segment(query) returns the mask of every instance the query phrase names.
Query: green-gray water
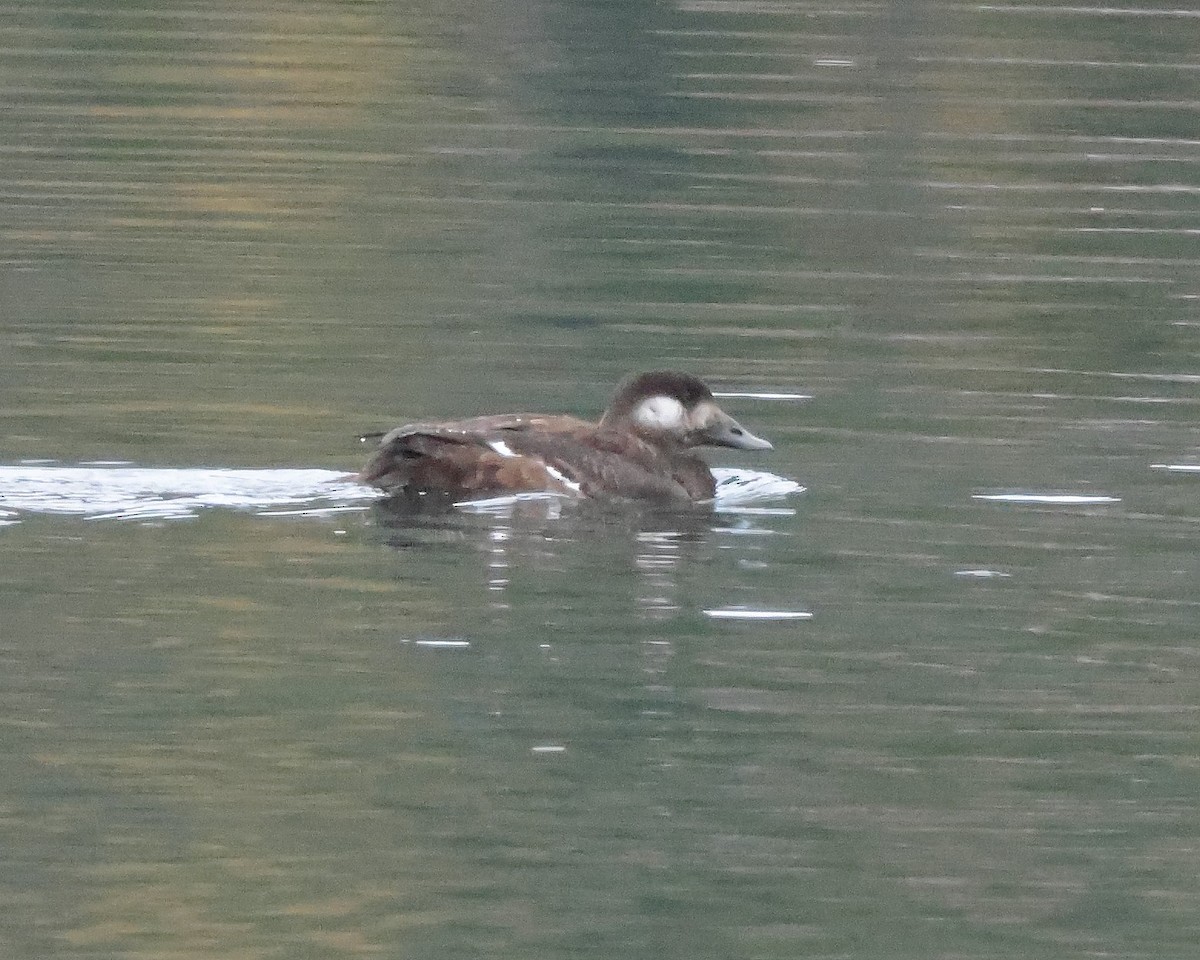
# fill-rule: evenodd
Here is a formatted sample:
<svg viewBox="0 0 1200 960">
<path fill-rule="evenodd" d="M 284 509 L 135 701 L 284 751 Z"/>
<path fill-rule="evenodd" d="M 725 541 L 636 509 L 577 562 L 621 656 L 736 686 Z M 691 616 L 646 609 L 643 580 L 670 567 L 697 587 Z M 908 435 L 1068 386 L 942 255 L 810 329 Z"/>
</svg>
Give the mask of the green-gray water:
<svg viewBox="0 0 1200 960">
<path fill-rule="evenodd" d="M 902 2 L 349 2 L 119 4 L 11 2 L 0 35 L 0 957 L 63 958 L 857 958 L 948 960 L 1195 957 L 1200 939 L 1200 562 L 1195 549 L 1200 498 L 1199 18 L 1188 7 Z M 652 365 L 690 369 L 730 396 L 721 402 L 776 451 L 711 456 L 717 465 L 797 479 L 807 493 L 696 518 L 637 511 L 514 510 L 396 515 L 352 496 L 293 504 L 285 493 L 132 514 L 114 486 L 120 471 L 207 470 L 238 495 L 288 469 L 354 470 L 363 456 L 354 436 L 405 420 L 532 407 L 594 415 L 623 373 Z M 59 514 L 31 481 L 40 459 L 68 468 L 103 459 L 85 511 Z"/>
</svg>

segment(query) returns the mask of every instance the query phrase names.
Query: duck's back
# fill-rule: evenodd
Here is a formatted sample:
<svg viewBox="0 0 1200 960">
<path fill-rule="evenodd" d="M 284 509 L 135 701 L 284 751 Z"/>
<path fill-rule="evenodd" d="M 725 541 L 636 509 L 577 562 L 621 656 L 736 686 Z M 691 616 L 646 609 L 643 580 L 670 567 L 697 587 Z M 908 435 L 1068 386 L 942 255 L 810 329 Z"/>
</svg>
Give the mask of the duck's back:
<svg viewBox="0 0 1200 960">
<path fill-rule="evenodd" d="M 701 459 L 680 450 L 665 450 L 630 432 L 605 428 L 573 417 L 530 414 L 505 414 L 434 424 L 412 424 L 385 434 L 360 478 L 388 492 L 439 492 L 463 498 L 504 493 L 543 492 L 599 499 L 636 499 L 680 503 L 711 499 L 715 488 L 711 472 Z"/>
</svg>

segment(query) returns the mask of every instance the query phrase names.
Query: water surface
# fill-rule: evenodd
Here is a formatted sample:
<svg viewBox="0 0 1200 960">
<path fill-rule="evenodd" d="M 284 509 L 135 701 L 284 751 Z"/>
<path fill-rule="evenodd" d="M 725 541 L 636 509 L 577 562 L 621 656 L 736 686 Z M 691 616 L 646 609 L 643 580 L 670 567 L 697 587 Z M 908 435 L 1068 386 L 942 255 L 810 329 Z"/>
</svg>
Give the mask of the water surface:
<svg viewBox="0 0 1200 960">
<path fill-rule="evenodd" d="M 1184 8 L 1025 4 L 645 2 L 143 4 L 21 2 L 7 7 L 0 60 L 0 552 L 0 954 L 13 957 L 591 957 L 1192 958 L 1200 938 L 1196 803 L 1200 320 L 1195 13 Z M 340 478 L 360 465 L 359 433 L 427 418 L 535 407 L 594 416 L 624 373 L 653 365 L 691 369 L 775 452 L 712 455 L 735 478 L 768 472 L 809 490 L 700 513 L 558 509 L 540 502 L 397 514 Z"/>
</svg>

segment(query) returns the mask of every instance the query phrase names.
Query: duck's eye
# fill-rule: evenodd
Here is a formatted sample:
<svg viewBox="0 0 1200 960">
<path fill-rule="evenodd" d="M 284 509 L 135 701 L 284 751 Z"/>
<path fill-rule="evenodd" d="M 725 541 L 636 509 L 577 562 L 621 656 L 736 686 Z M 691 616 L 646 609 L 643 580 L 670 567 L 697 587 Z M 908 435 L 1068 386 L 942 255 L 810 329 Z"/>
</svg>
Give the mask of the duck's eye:
<svg viewBox="0 0 1200 960">
<path fill-rule="evenodd" d="M 730 431 L 732 435 L 737 436 L 743 435 L 744 431 L 741 427 L 736 426 L 732 427 Z"/>
</svg>

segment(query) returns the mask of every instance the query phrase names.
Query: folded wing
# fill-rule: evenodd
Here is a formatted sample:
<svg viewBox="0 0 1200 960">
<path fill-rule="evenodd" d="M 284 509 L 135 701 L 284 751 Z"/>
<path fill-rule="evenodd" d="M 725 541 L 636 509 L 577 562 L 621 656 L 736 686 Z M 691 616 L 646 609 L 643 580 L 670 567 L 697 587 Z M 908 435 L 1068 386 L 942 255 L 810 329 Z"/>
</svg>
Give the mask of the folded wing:
<svg viewBox="0 0 1200 960">
<path fill-rule="evenodd" d="M 436 424 L 411 424 L 386 433 L 359 478 L 386 491 L 437 491 L 464 497 L 534 491 L 601 499 L 630 498 L 682 503 L 712 497 L 710 471 L 695 457 L 672 458 L 630 433 L 605 429 L 577 418 L 530 414 L 504 414 Z"/>
</svg>

